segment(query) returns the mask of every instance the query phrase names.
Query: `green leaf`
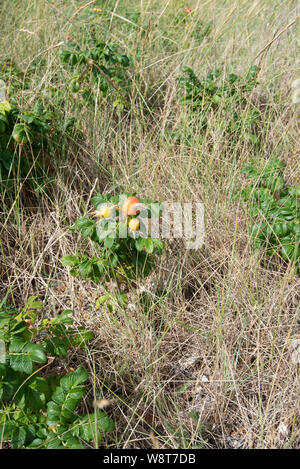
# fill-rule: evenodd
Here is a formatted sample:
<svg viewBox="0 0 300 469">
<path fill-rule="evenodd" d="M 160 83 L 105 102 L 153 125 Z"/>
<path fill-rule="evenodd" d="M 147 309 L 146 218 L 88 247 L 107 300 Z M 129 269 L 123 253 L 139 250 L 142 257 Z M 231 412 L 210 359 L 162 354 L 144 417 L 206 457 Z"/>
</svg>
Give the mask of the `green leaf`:
<svg viewBox="0 0 300 469">
<path fill-rule="evenodd" d="M 144 241 L 144 245 L 146 250 L 148 254 L 152 254 L 154 249 L 154 244 L 152 238 L 145 238 Z"/>
<path fill-rule="evenodd" d="M 64 388 L 64 384 L 63 383 L 67 381 L 69 378 L 72 385 L 77 385 L 82 384 L 86 382 L 88 378 L 88 374 L 84 367 L 83 366 L 79 366 L 74 372 L 70 373 L 64 377 L 63 377 L 61 381 L 61 384 Z M 68 390 L 68 386 L 66 389 Z"/>
<path fill-rule="evenodd" d="M 29 126 L 25 124 L 16 124 L 14 127 L 12 134 L 13 139 L 18 143 L 27 143 L 32 141 L 33 140 L 33 136 Z"/>
<path fill-rule="evenodd" d="M 96 229 L 97 237 L 100 242 L 108 238 L 112 239 L 113 242 L 114 241 L 114 237 L 110 235 L 114 235 L 116 229 L 116 225 L 115 221 L 102 220 L 102 222 L 98 222 L 96 226 Z M 112 241 L 107 241 L 109 243 Z"/>
<path fill-rule="evenodd" d="M 23 372 L 29 375 L 30 374 L 32 373 L 33 367 L 32 361 L 29 356 L 21 354 L 19 355 L 14 355 L 10 356 L 10 364 L 11 368 L 15 371 Z"/>
<path fill-rule="evenodd" d="M 29 309 L 41 310 L 43 306 L 43 303 L 40 301 L 35 301 L 37 297 L 38 296 L 31 296 L 27 301 L 25 306 L 24 309 L 25 311 Z"/>
<path fill-rule="evenodd" d="M 11 110 L 11 105 L 9 101 L 5 100 L 5 101 L 0 102 L 0 112 L 1 114 L 5 114 L 6 112 L 10 112 Z"/>
<path fill-rule="evenodd" d="M 276 192 L 282 189 L 284 186 L 285 185 L 283 177 L 275 177 L 272 175 L 265 179 L 265 184 L 272 192 Z"/>
<path fill-rule="evenodd" d="M 3 401 L 7 401 L 11 399 L 22 383 L 23 379 L 22 375 L 18 372 L 15 371 L 10 367 L 8 365 L 5 375 L 2 379 L 2 385 L 3 393 L 2 397 Z"/>
<path fill-rule="evenodd" d="M 86 330 L 86 329 L 82 327 L 77 330 L 72 331 L 69 335 L 70 341 L 72 345 L 77 345 L 79 346 L 86 342 L 87 342 L 93 339 L 94 335 L 93 331 Z"/>
<path fill-rule="evenodd" d="M 109 432 L 114 431 L 115 427 L 114 421 L 105 413 L 103 412 L 97 412 L 97 416 L 98 426 L 99 430 L 103 432 Z"/>
<path fill-rule="evenodd" d="M 78 256 L 70 255 L 66 255 L 62 257 L 61 261 L 64 266 L 70 266 L 72 267 L 78 265 L 79 261 L 80 263 Z"/>
<path fill-rule="evenodd" d="M 74 93 L 77 93 L 80 89 L 80 84 L 78 80 L 77 79 L 73 79 L 71 82 L 71 88 Z"/>
<path fill-rule="evenodd" d="M 47 435 L 46 443 L 46 449 L 84 449 L 84 447 L 77 438 L 72 435 L 70 431 L 68 431 L 67 427 L 60 427 L 59 431 L 53 432 Z"/>
<path fill-rule="evenodd" d="M 40 409 L 44 406 L 45 402 L 45 398 L 44 394 L 35 389 L 31 388 L 32 387 L 27 386 L 25 392 L 25 397 L 26 405 L 30 407 L 34 410 L 36 411 Z"/>
<path fill-rule="evenodd" d="M 40 363 L 45 363 L 47 360 L 44 350 L 42 346 L 37 344 L 29 343 L 24 347 L 23 351 L 29 354 L 29 356 L 33 362 Z"/>
<path fill-rule="evenodd" d="M 46 362 L 46 356 L 43 347 L 39 345 L 31 343 L 27 343 L 24 339 L 17 336 L 13 336 L 9 349 L 10 364 L 13 370 L 26 373 L 27 374 L 31 374 L 33 369 L 33 362 L 42 363 Z"/>
<path fill-rule="evenodd" d="M 60 358 L 65 358 L 70 344 L 69 343 L 68 339 L 65 337 L 53 337 L 49 339 L 48 339 L 43 342 L 47 354 L 59 357 Z"/>
<path fill-rule="evenodd" d="M 26 431 L 24 427 L 18 427 L 20 428 L 15 428 L 12 433 L 11 443 L 12 447 L 12 449 L 20 449 L 24 446 L 26 439 Z"/>
<path fill-rule="evenodd" d="M 142 250 L 144 246 L 144 238 L 140 237 L 136 239 L 135 242 L 136 249 L 139 251 L 143 251 Z"/>
<path fill-rule="evenodd" d="M 89 220 L 88 218 L 80 217 L 70 229 L 72 230 L 79 229 L 82 235 L 82 236 L 87 237 L 92 236 L 93 232 L 94 234 L 95 225 L 95 221 Z"/>
<path fill-rule="evenodd" d="M 49 400 L 50 400 L 52 390 L 51 389 L 47 380 L 44 378 L 40 376 L 36 376 L 36 374 L 34 377 L 30 379 L 29 383 L 31 388 L 37 390 L 40 394 L 44 394 L 48 401 Z"/>
<path fill-rule="evenodd" d="M 153 243 L 154 245 L 158 250 L 160 253 L 163 249 L 164 247 L 164 244 L 162 240 L 154 238 L 152 238 Z"/>
<path fill-rule="evenodd" d="M 98 432 L 98 440 L 102 440 L 102 433 L 112 432 L 115 428 L 114 422 L 106 413 L 102 412 L 98 412 L 96 413 L 83 415 L 77 420 L 73 423 L 72 433 L 77 436 L 88 442 L 96 439 L 96 432 Z"/>
<path fill-rule="evenodd" d="M 281 253 L 284 259 L 289 260 L 289 261 L 293 259 L 295 252 L 295 245 L 289 244 L 291 245 L 286 245 L 282 246 L 281 251 Z"/>
<path fill-rule="evenodd" d="M 111 295 L 112 294 L 108 293 L 97 298 L 95 305 L 95 309 L 98 310 L 100 307 L 102 305 L 111 299 Z"/>
<path fill-rule="evenodd" d="M 78 271 L 74 268 L 73 267 L 70 271 L 70 274 L 75 277 L 78 277 L 80 275 Z"/>
<path fill-rule="evenodd" d="M 74 413 L 80 401 L 85 393 L 85 386 L 81 385 L 88 379 L 88 373 L 83 367 L 79 367 L 76 371 L 68 374 L 60 379 L 60 385 L 58 386 L 53 394 L 52 399 L 47 405 L 47 423 L 50 427 L 59 424 L 65 425 L 67 423 L 72 421 L 76 418 Z"/>
<path fill-rule="evenodd" d="M 47 403 L 47 425 L 51 427 L 54 426 L 55 426 L 60 423 L 60 418 L 61 408 L 56 402 L 52 401 L 51 401 Z"/>
<path fill-rule="evenodd" d="M 95 226 L 94 222 L 91 222 L 90 224 L 80 229 L 81 233 L 83 237 L 92 237 L 95 231 Z"/>
<path fill-rule="evenodd" d="M 114 243 L 114 238 L 108 236 L 108 237 L 105 238 L 104 243 L 104 247 L 108 249 L 112 248 L 112 247 Z"/>
<path fill-rule="evenodd" d="M 93 204 L 95 209 L 97 210 L 98 206 L 108 201 L 107 197 L 106 197 L 103 195 L 100 194 L 95 196 L 91 199 L 92 204 Z"/>
<path fill-rule="evenodd" d="M 162 211 L 162 204 L 158 202 L 154 202 L 156 203 L 151 203 L 150 207 L 151 213 L 151 215 L 155 217 L 159 217 Z"/>
<path fill-rule="evenodd" d="M 92 262 L 88 260 L 82 263 L 78 266 L 78 270 L 81 276 L 84 277 L 88 276 L 92 271 Z"/>
<path fill-rule="evenodd" d="M 290 195 L 291 195 L 295 197 L 300 198 L 300 186 L 294 186 L 293 188 L 293 186 L 288 189 Z"/>
<path fill-rule="evenodd" d="M 44 445 L 44 440 L 43 440 L 39 438 L 35 438 L 30 444 L 26 445 L 26 448 L 31 449 L 35 449 L 42 448 Z"/>
<path fill-rule="evenodd" d="M 13 432 L 16 428 L 17 427 L 17 423 L 13 421 L 6 421 L 8 422 L 1 423 L 0 426 L 0 437 L 2 441 L 10 440 L 12 437 Z"/>
<path fill-rule="evenodd" d="M 16 353 L 20 353 L 27 343 L 28 342 L 21 337 L 15 336 L 13 336 L 9 348 L 9 352 Z"/>
</svg>

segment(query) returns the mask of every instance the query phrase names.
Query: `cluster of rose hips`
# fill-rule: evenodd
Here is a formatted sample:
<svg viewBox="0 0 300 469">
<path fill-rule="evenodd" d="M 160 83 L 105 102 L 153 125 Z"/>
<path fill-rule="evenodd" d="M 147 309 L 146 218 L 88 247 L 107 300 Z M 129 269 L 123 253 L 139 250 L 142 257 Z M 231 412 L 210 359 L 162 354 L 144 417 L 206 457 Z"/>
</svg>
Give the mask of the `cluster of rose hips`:
<svg viewBox="0 0 300 469">
<path fill-rule="evenodd" d="M 137 231 L 140 227 L 140 223 L 138 219 L 134 217 L 140 212 L 139 208 L 141 204 L 139 199 L 133 196 L 127 198 L 124 202 L 121 207 L 121 211 L 123 217 L 127 219 L 128 225 L 131 231 Z M 109 218 L 113 216 L 113 211 L 114 209 L 118 211 L 120 210 L 119 206 L 102 205 L 100 209 L 95 212 L 95 216 L 98 218 Z"/>
</svg>

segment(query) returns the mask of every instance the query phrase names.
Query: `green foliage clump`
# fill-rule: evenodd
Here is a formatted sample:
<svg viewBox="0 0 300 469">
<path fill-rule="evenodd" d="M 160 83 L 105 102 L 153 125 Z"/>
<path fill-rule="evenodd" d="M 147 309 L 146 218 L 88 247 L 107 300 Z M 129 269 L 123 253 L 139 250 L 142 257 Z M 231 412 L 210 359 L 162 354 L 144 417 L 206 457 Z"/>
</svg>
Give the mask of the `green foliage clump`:
<svg viewBox="0 0 300 469">
<path fill-rule="evenodd" d="M 85 384 L 88 379 L 88 372 L 81 366 L 65 375 L 50 375 L 42 371 L 50 367 L 54 357 L 64 358 L 71 347 L 83 345 L 93 337 L 93 332 L 72 327 L 72 321 L 69 310 L 50 320 L 44 319 L 40 325 L 36 326 L 38 319 L 38 312 L 42 307 L 41 302 L 36 301 L 36 297 L 30 297 L 23 310 L 18 311 L 3 301 L 0 307 L 0 441 L 8 441 L 13 449 L 30 448 L 57 449 L 71 449 L 84 448 L 87 443 L 101 440 L 101 433 L 113 430 L 114 426 L 113 422 L 103 411 L 92 414 L 81 414 L 76 411 L 86 392 Z"/>
<path fill-rule="evenodd" d="M 191 68 L 187 67 L 183 67 L 183 75 L 179 76 L 178 81 L 179 87 L 182 92 L 180 99 L 180 103 L 186 105 L 191 112 L 191 118 L 198 127 L 203 130 L 207 128 L 211 115 L 220 111 L 220 127 L 225 126 L 225 130 L 229 133 L 252 143 L 258 143 L 259 137 L 255 131 L 255 127 L 260 123 L 260 113 L 258 109 L 248 101 L 249 93 L 253 90 L 257 83 L 256 79 L 257 67 L 253 65 L 245 77 L 231 73 L 222 80 L 220 70 L 215 70 L 211 72 L 203 79 L 199 79 Z"/>
<path fill-rule="evenodd" d="M 0 60 L 0 74 L 1 78 L 0 83 L 0 87 L 5 83 L 6 93 L 8 97 L 13 96 L 17 96 L 21 89 L 28 89 L 30 84 L 30 72 L 34 68 L 29 67 L 27 76 L 25 76 L 23 71 L 20 68 L 11 58 L 7 56 L 3 56 Z"/>
<path fill-rule="evenodd" d="M 64 47 L 60 51 L 60 55 L 62 62 L 70 67 L 74 74 L 71 80 L 71 88 L 72 92 L 76 93 L 80 92 L 83 98 L 87 101 L 93 103 L 94 101 L 93 93 L 90 88 L 91 86 L 91 80 L 95 82 L 103 96 L 107 96 L 109 93 L 114 95 L 114 105 L 119 108 L 124 109 L 126 102 L 126 95 L 130 81 L 126 70 L 130 64 L 130 60 L 128 55 L 118 53 L 118 46 L 115 44 L 110 45 L 103 42 L 98 42 L 93 36 L 88 39 L 88 47 L 82 50 L 77 43 L 67 41 Z"/>
<path fill-rule="evenodd" d="M 286 261 L 294 264 L 297 272 L 300 272 L 300 186 L 287 186 L 284 179 L 283 174 L 285 163 L 273 157 L 261 170 L 251 161 L 245 166 L 244 171 L 252 181 L 250 185 L 241 192 L 243 199 L 249 203 L 250 210 L 250 214 L 253 220 L 251 230 L 251 234 L 257 248 L 264 248 L 269 255 L 278 255 Z"/>
<path fill-rule="evenodd" d="M 137 231 L 131 232 L 128 223 L 136 217 L 125 217 L 119 216 L 122 204 L 115 206 L 121 200 L 125 200 L 129 195 L 125 194 L 121 196 L 98 195 L 91 200 L 95 208 L 98 212 L 101 206 L 107 206 L 111 211 L 111 216 L 95 220 L 85 217 L 80 217 L 70 229 L 79 230 L 82 236 L 89 238 L 101 247 L 99 256 L 90 257 L 86 254 L 77 253 L 73 255 L 67 255 L 62 258 L 63 265 L 72 267 L 70 273 L 74 276 L 78 276 L 98 282 L 102 279 L 119 278 L 132 278 L 149 275 L 154 265 L 155 254 L 161 254 L 164 246 L 162 241 L 147 235 L 142 219 L 160 215 L 161 204 L 147 199 L 140 199 L 141 203 L 147 205 L 146 209 L 141 209 L 138 215 L 140 225 Z"/>
<path fill-rule="evenodd" d="M 27 110 L 21 109 L 16 100 L 13 98 L 9 100 L 0 101 L 0 179 L 5 187 L 10 187 L 13 180 L 26 177 L 34 161 L 35 175 L 37 177 L 41 176 L 42 170 L 39 161 L 35 161 L 37 154 L 40 150 L 48 142 L 46 138 L 50 130 L 51 115 L 40 103 L 36 103 L 32 108 Z"/>
</svg>

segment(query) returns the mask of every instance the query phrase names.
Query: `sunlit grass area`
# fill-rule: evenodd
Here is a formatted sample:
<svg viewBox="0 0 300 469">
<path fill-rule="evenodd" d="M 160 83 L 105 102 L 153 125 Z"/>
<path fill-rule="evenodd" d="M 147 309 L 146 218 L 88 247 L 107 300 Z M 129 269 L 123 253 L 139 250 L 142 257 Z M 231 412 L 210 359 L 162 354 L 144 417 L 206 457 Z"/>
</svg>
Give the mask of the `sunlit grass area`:
<svg viewBox="0 0 300 469">
<path fill-rule="evenodd" d="M 40 368 L 39 376 L 46 381 L 53 375 L 51 393 L 58 384 L 59 377 L 83 368 L 88 372 L 81 400 L 64 422 L 49 418 L 50 390 L 38 388 L 40 400 L 25 421 L 21 419 L 13 436 L 6 429 L 15 412 L 22 414 L 25 405 L 20 396 L 24 378 L 10 394 L 6 388 L 7 376 L 0 360 L 0 441 L 3 447 L 33 447 L 76 447 L 132 449 L 157 448 L 298 448 L 300 440 L 299 415 L 299 261 L 299 106 L 295 82 L 299 77 L 299 1 L 293 0 L 133 1 L 17 0 L 1 4 L 0 78 L 4 83 L 6 108 L 0 106 L 0 166 L 1 218 L 0 229 L 0 340 L 9 342 L 8 354 L 21 353 L 23 349 L 13 349 L 7 337 L 7 321 L 1 317 L 10 305 L 26 330 L 22 337 L 43 348 L 44 329 L 55 336 L 55 319 L 70 309 L 63 336 L 72 328 L 83 339 L 79 342 L 69 338 L 65 356 L 48 347 L 27 376 Z M 205 242 L 198 250 L 188 250 L 183 239 L 166 240 L 162 254 L 157 256 L 149 276 L 111 274 L 95 281 L 84 275 L 75 276 L 62 261 L 63 256 L 84 253 L 90 258 L 100 255 L 101 247 L 90 237 L 69 229 L 79 217 L 94 219 L 93 197 L 98 193 L 111 197 L 126 193 L 154 201 L 205 204 Z M 33 423 L 51 431 L 51 438 L 43 432 L 31 439 L 26 426 L 38 407 L 43 409 L 44 421 Z M 253 234 L 254 223 L 263 231 L 260 245 Z M 95 413 L 104 419 L 82 421 L 77 418 Z M 30 296 L 36 296 L 37 305 L 23 309 Z M 21 377 L 25 368 L 9 363 Z M 89 436 L 79 429 L 91 426 Z M 244 169 L 250 162 L 253 166 L 249 174 Z M 93 332 L 86 341 L 83 330 Z"/>
</svg>

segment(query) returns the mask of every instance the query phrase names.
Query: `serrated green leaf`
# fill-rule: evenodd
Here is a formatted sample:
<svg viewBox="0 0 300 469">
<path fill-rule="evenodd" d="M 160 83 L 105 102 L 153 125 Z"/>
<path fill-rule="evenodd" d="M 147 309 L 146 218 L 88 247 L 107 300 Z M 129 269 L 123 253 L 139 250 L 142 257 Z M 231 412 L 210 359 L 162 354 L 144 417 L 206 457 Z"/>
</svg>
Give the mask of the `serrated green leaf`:
<svg viewBox="0 0 300 469">
<path fill-rule="evenodd" d="M 84 262 L 80 264 L 79 263 L 78 270 L 79 272 L 82 277 L 86 277 L 87 276 L 92 272 L 92 268 L 93 266 L 91 261 L 88 260 Z"/>
<path fill-rule="evenodd" d="M 55 426 L 60 423 L 60 417 L 61 407 L 56 402 L 52 401 L 51 401 L 47 403 L 47 425 L 51 427 Z"/>
<path fill-rule="evenodd" d="M 13 139 L 18 143 L 27 143 L 32 141 L 33 139 L 33 135 L 31 130 L 29 126 L 25 124 L 15 124 L 12 134 Z"/>
<path fill-rule="evenodd" d="M 34 410 L 36 411 L 40 409 L 44 406 L 45 402 L 45 398 L 44 394 L 35 389 L 32 388 L 28 386 L 26 388 L 25 394 L 25 398 L 26 406 L 30 407 Z"/>
<path fill-rule="evenodd" d="M 13 432 L 16 428 L 17 427 L 17 423 L 16 422 L 8 421 L 0 424 L 0 437 L 1 437 L 3 441 L 10 440 L 12 437 Z"/>
<path fill-rule="evenodd" d="M 93 197 L 92 197 L 91 201 L 95 209 L 97 210 L 100 205 L 106 202 L 107 202 L 107 198 L 105 196 L 101 195 L 97 195 Z"/>
<path fill-rule="evenodd" d="M 44 440 L 43 440 L 39 438 L 35 438 L 30 444 L 26 445 L 26 448 L 31 449 L 35 449 L 42 448 L 44 445 Z"/>
<path fill-rule="evenodd" d="M 36 301 L 37 296 L 30 296 L 25 305 L 24 310 L 33 309 L 42 309 L 43 305 L 44 304 L 40 301 Z"/>
<path fill-rule="evenodd" d="M 24 352 L 29 354 L 29 356 L 33 362 L 40 363 L 45 363 L 47 360 L 44 350 L 42 346 L 37 344 L 30 343 L 25 346 L 23 350 Z"/>
<path fill-rule="evenodd" d="M 75 385 L 82 384 L 86 382 L 88 378 L 88 374 L 84 367 L 82 366 L 80 366 L 73 372 L 68 375 L 67 376 L 71 375 L 72 381 L 73 384 Z"/>
<path fill-rule="evenodd" d="M 104 412 L 98 412 L 96 413 L 83 415 L 73 423 L 72 433 L 77 436 L 88 442 L 96 439 L 96 432 L 98 432 L 98 440 L 102 440 L 102 434 L 113 431 L 115 428 L 114 421 Z"/>
<path fill-rule="evenodd" d="M 93 331 L 86 330 L 85 328 L 78 328 L 78 330 L 76 331 L 72 331 L 69 336 L 71 344 L 74 345 L 81 345 L 85 342 L 87 342 L 93 339 L 94 335 Z"/>
<path fill-rule="evenodd" d="M 17 336 L 13 336 L 9 347 L 9 352 L 14 353 L 20 353 L 27 343 L 28 342 L 21 337 Z"/>
<path fill-rule="evenodd" d="M 11 440 L 12 449 L 20 449 L 24 446 L 26 439 L 26 431 L 24 427 L 19 427 L 21 428 L 16 428 L 12 431 L 12 435 Z"/>
<path fill-rule="evenodd" d="M 68 255 L 66 255 L 62 257 L 61 261 L 64 266 L 70 266 L 72 267 L 78 265 L 78 264 L 80 261 L 78 257 L 79 256 Z"/>
<path fill-rule="evenodd" d="M 33 370 L 33 366 L 32 361 L 29 356 L 22 354 L 18 355 L 10 355 L 10 364 L 11 368 L 15 371 L 23 372 L 29 375 L 31 374 Z"/>
<path fill-rule="evenodd" d="M 291 244 L 290 245 L 286 245 L 282 246 L 281 251 L 281 253 L 284 259 L 288 260 L 292 260 L 295 254 L 295 245 Z"/>
</svg>

